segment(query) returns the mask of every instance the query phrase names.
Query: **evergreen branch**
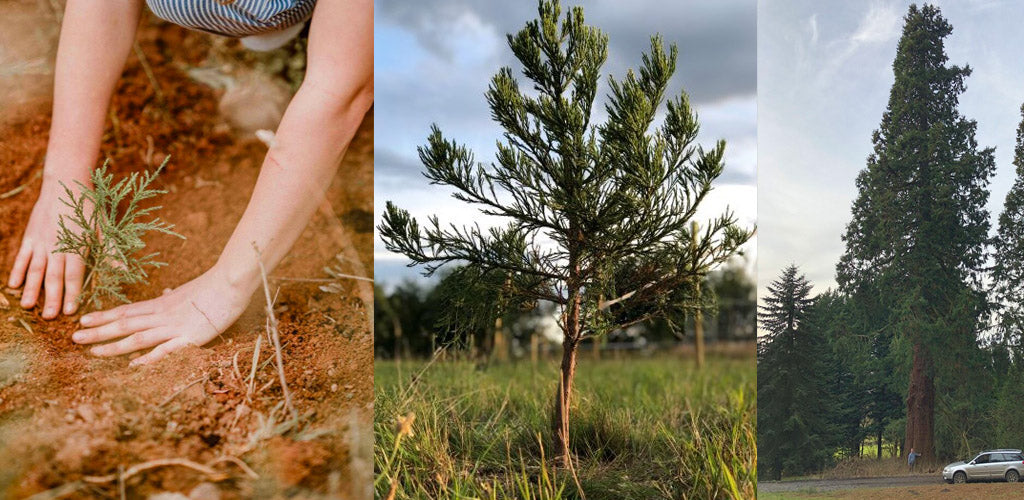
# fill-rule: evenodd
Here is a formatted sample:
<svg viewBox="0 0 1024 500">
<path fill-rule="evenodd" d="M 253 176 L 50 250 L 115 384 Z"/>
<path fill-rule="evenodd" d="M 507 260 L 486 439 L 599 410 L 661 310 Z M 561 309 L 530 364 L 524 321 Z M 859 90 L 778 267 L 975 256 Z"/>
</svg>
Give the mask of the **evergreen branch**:
<svg viewBox="0 0 1024 500">
<path fill-rule="evenodd" d="M 109 160 L 91 174 L 92 189 L 77 181 L 78 194 L 68 186 L 62 183 L 65 195 L 60 201 L 71 210 L 71 215 L 62 215 L 58 221 L 58 239 L 55 253 L 67 253 L 77 255 L 85 262 L 87 272 L 80 301 L 101 309 L 104 301 L 109 299 L 124 303 L 131 302 L 122 291 L 123 286 L 148 282 L 147 268 L 158 268 L 167 264 L 156 260 L 157 252 L 142 256 L 136 256 L 145 246 L 143 236 L 150 231 L 185 238 L 172 230 L 173 226 L 156 217 L 143 221 L 139 218 L 151 216 L 159 207 L 140 208 L 140 202 L 167 192 L 149 187 L 169 160 L 169 155 L 157 170 L 142 174 L 134 173 L 114 183 L 112 174 L 107 173 Z"/>
</svg>

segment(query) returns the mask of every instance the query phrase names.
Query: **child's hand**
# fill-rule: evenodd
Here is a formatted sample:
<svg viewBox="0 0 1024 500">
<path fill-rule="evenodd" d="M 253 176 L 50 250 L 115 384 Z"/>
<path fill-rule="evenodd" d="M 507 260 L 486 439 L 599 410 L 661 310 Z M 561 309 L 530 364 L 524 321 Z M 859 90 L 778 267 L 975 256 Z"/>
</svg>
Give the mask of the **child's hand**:
<svg viewBox="0 0 1024 500">
<path fill-rule="evenodd" d="M 131 353 L 156 346 L 150 352 L 132 361 L 132 365 L 150 363 L 189 345 L 201 346 L 212 340 L 234 323 L 244 310 L 252 294 L 252 287 L 247 291 L 232 286 L 217 267 L 156 299 L 121 306 L 105 311 L 89 313 L 81 318 L 81 324 L 87 328 L 74 333 L 71 340 L 80 344 L 91 344 L 120 339 L 91 349 L 92 354 L 99 356 L 113 356 Z"/>
<path fill-rule="evenodd" d="M 70 209 L 59 200 L 64 189 L 58 184 L 45 182 L 32 212 L 7 284 L 13 288 L 24 287 L 20 303 L 23 308 L 32 308 L 38 303 L 41 287 L 45 293 L 42 318 L 51 319 L 57 317 L 62 307 L 65 314 L 74 314 L 78 307 L 77 299 L 82 290 L 85 268 L 85 264 L 79 256 L 71 254 L 53 253 L 57 246 L 58 222 L 60 216 L 68 214 Z"/>
</svg>

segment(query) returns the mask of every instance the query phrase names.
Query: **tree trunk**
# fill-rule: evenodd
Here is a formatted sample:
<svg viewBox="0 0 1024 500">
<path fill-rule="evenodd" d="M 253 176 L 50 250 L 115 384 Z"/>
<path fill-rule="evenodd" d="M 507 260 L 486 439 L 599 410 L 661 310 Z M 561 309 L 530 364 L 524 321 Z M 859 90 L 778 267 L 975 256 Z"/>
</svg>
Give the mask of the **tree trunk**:
<svg viewBox="0 0 1024 500">
<path fill-rule="evenodd" d="M 877 433 L 877 452 L 876 459 L 881 461 L 882 455 L 882 433 L 883 433 L 881 424 L 879 422 Z"/>
<path fill-rule="evenodd" d="M 508 361 L 509 351 L 504 330 L 503 322 L 503 318 L 499 315 L 495 320 L 493 339 L 492 357 L 499 362 L 504 362 Z"/>
<path fill-rule="evenodd" d="M 921 454 L 920 459 L 930 462 L 935 460 L 933 436 L 934 438 L 934 384 L 930 372 L 930 360 L 923 346 L 919 342 L 915 342 L 913 349 L 913 360 L 907 399 L 907 414 L 905 444 L 904 448 L 908 453 L 911 448 L 917 453 Z"/>
<path fill-rule="evenodd" d="M 701 285 L 702 273 L 697 271 L 694 275 L 694 283 L 696 299 L 696 304 L 694 318 L 695 346 L 697 365 L 698 370 L 704 366 L 704 338 L 703 325 Z M 699 226 L 697 222 L 693 220 L 692 225 L 691 250 L 695 258 L 699 253 L 697 249 L 698 244 Z M 694 267 L 696 271 L 699 261 L 695 261 Z"/>
<path fill-rule="evenodd" d="M 695 343 L 697 367 L 699 369 L 703 368 L 705 359 L 705 351 L 703 325 L 703 316 L 701 308 L 698 306 L 695 312 L 694 320 L 695 322 Z M 698 296 L 700 291 L 699 283 L 697 286 Z"/>
<path fill-rule="evenodd" d="M 572 384 L 573 378 L 575 373 L 577 352 L 580 340 L 581 326 L 581 298 L 577 287 L 570 295 L 569 309 L 566 313 L 563 334 L 563 353 L 560 368 L 560 377 L 555 397 L 554 412 L 552 423 L 552 429 L 555 440 L 554 451 L 560 466 L 566 467 L 571 466 L 571 452 L 569 444 L 569 430 Z"/>
<path fill-rule="evenodd" d="M 572 383 L 575 371 L 578 342 L 567 337 L 563 342 L 563 353 L 560 368 L 560 376 L 555 398 L 555 409 L 553 417 L 552 428 L 555 439 L 555 455 L 562 466 L 568 466 L 571 460 L 569 442 L 570 405 L 572 390 Z"/>
</svg>

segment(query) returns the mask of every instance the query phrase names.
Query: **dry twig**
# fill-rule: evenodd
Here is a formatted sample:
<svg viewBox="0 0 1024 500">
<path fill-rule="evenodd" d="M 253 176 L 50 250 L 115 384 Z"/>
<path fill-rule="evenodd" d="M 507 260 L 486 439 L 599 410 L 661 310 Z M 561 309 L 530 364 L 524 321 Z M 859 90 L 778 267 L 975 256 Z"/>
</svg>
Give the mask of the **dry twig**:
<svg viewBox="0 0 1024 500">
<path fill-rule="evenodd" d="M 266 311 L 269 319 L 268 332 L 274 345 L 276 362 L 286 407 L 288 408 L 293 417 L 298 417 L 297 413 L 292 403 L 290 392 L 287 385 L 283 364 L 282 352 L 278 327 L 278 323 L 275 315 L 273 306 L 274 302 L 271 298 L 266 271 L 262 261 L 262 255 L 259 249 L 254 242 L 253 246 L 257 255 L 257 262 L 260 270 L 266 301 Z"/>
<path fill-rule="evenodd" d="M 203 375 L 203 376 L 192 381 L 187 384 L 173 393 L 157 406 L 157 408 L 161 408 L 171 402 L 175 398 L 189 388 L 194 385 L 208 380 L 209 375 L 208 373 Z"/>
<path fill-rule="evenodd" d="M 158 459 L 137 464 L 125 470 L 123 474 L 111 474 L 103 476 L 84 476 L 83 481 L 93 484 L 97 484 L 108 483 L 119 479 L 126 480 L 135 475 L 150 469 L 168 466 L 179 466 L 189 468 L 206 475 L 215 481 L 219 481 L 228 478 L 227 474 L 220 472 L 206 465 L 200 464 L 187 459 L 179 458 L 168 458 L 166 459 Z"/>
</svg>

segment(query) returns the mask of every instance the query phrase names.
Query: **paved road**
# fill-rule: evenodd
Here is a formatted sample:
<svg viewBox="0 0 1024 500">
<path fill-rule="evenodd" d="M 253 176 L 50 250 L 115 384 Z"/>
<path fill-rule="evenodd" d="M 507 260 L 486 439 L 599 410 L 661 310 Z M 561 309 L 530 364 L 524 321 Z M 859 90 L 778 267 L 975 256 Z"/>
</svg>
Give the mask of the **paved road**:
<svg viewBox="0 0 1024 500">
<path fill-rule="evenodd" d="M 931 474 L 927 475 L 916 475 L 868 478 L 817 480 L 771 481 L 758 481 L 758 491 L 769 492 L 781 492 L 807 490 L 826 491 L 865 488 L 876 488 L 939 484 L 944 482 L 940 474 Z"/>
</svg>

